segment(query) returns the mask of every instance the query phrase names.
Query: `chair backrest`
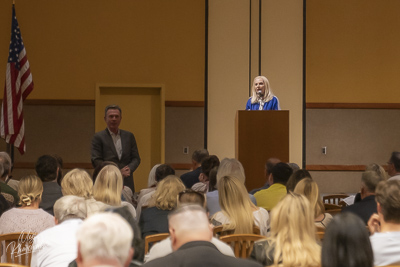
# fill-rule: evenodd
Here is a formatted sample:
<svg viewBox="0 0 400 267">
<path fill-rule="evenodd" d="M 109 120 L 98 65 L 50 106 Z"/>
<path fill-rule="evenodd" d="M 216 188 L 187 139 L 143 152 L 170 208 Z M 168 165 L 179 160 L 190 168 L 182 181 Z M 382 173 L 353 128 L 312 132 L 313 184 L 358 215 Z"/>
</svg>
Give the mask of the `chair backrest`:
<svg viewBox="0 0 400 267">
<path fill-rule="evenodd" d="M 318 240 L 322 241 L 324 237 L 325 231 L 325 227 L 323 227 L 317 226 L 316 229 L 316 236 L 317 240 Z"/>
<path fill-rule="evenodd" d="M 234 251 L 235 256 L 238 258 L 247 258 L 249 257 L 253 247 L 255 241 L 265 238 L 264 236 L 252 234 L 235 234 L 231 235 L 228 235 L 220 237 L 220 240 L 226 243 L 232 247 Z"/>
<path fill-rule="evenodd" d="M 214 226 L 213 231 L 213 236 L 215 237 L 219 237 L 228 235 L 232 235 L 234 233 L 234 229 L 227 230 L 223 230 L 224 225 L 220 225 L 218 226 Z M 257 226 L 253 226 L 253 234 L 260 235 L 260 228 Z"/>
<path fill-rule="evenodd" d="M 6 262 L 9 263 L 30 266 L 31 259 L 33 247 L 33 238 L 38 234 L 34 233 L 19 232 L 15 233 L 12 233 L 0 235 L 0 241 L 4 241 L 3 245 L 5 246 L 6 256 Z"/>
<path fill-rule="evenodd" d="M 338 205 L 334 204 L 324 203 L 325 211 L 327 213 L 331 214 L 333 216 L 341 212 L 341 209 L 342 207 Z"/>
<path fill-rule="evenodd" d="M 11 263 L 0 263 L 0 267 L 27 267 L 29 266 L 16 264 Z"/>
<path fill-rule="evenodd" d="M 345 194 L 331 194 L 333 195 L 329 195 L 323 196 L 323 202 L 326 203 L 334 204 L 339 205 L 340 202 L 345 198 L 349 197 L 349 195 Z"/>
<path fill-rule="evenodd" d="M 149 235 L 145 237 L 145 254 L 147 254 L 148 253 L 150 244 L 156 243 L 161 241 L 169 237 L 169 233 L 163 233 L 159 234 Z"/>
</svg>

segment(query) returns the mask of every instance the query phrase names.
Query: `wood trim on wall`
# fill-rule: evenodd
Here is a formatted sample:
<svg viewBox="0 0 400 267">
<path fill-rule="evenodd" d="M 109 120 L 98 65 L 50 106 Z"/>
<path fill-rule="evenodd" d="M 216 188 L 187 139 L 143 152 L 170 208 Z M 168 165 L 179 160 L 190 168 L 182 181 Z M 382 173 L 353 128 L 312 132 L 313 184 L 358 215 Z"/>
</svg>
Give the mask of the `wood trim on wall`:
<svg viewBox="0 0 400 267">
<path fill-rule="evenodd" d="M 306 108 L 309 109 L 400 109 L 400 103 L 306 103 Z"/>
<path fill-rule="evenodd" d="M 85 169 L 94 169 L 91 163 L 78 162 L 76 163 L 63 163 L 63 169 L 72 169 L 76 168 Z M 35 162 L 14 162 L 14 166 L 13 164 L 14 169 L 35 169 Z"/>
<path fill-rule="evenodd" d="M 306 165 L 306 170 L 311 171 L 365 171 L 366 165 Z M 387 165 L 382 165 L 382 166 L 386 171 L 387 169 Z"/>
<path fill-rule="evenodd" d="M 168 107 L 204 107 L 204 101 L 165 101 L 165 106 Z"/>
<path fill-rule="evenodd" d="M 166 163 L 169 165 L 174 169 L 177 170 L 190 170 L 192 168 L 192 164 L 182 163 Z"/>
<path fill-rule="evenodd" d="M 24 101 L 25 106 L 26 105 L 30 105 L 31 106 L 35 105 L 54 106 L 95 106 L 95 100 L 83 100 L 53 99 L 28 99 Z M 165 107 L 203 107 L 205 106 L 204 101 L 165 101 Z"/>
</svg>

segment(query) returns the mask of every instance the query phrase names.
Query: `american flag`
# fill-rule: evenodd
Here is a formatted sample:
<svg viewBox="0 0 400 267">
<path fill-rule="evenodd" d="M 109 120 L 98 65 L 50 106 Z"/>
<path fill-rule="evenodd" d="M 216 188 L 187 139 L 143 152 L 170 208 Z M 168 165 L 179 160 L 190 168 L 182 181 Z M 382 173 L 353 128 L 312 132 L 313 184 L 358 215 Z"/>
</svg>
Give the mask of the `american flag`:
<svg viewBox="0 0 400 267">
<path fill-rule="evenodd" d="M 12 144 L 19 149 L 20 153 L 23 155 L 26 149 L 25 145 L 24 130 L 23 107 L 23 102 L 33 89 L 34 86 L 31 73 L 30 68 L 20 30 L 16 16 L 14 4 L 12 10 L 12 18 L 11 39 L 9 49 L 9 54 L 6 72 L 6 77 L 1 114 L 0 133 L 1 137 L 7 141 L 5 142 Z"/>
</svg>

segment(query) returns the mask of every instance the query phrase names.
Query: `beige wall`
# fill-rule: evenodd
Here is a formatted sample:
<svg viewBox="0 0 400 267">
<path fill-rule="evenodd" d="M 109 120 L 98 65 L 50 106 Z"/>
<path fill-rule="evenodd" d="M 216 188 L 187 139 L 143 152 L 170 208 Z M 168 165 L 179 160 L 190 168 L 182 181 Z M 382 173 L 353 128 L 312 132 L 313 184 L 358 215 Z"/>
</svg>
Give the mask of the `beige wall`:
<svg viewBox="0 0 400 267">
<path fill-rule="evenodd" d="M 209 2 L 209 38 L 208 73 L 209 77 L 208 90 L 208 149 L 211 154 L 216 154 L 219 158 L 228 157 L 234 157 L 234 123 L 236 110 L 244 110 L 248 96 L 249 48 L 249 4 L 247 1 L 214 0 Z"/>
<path fill-rule="evenodd" d="M 307 6 L 307 102 L 372 103 L 398 103 L 400 98 L 400 79 L 398 79 L 398 71 L 400 67 L 400 36 L 398 32 L 400 25 L 400 17 L 397 13 L 400 9 L 400 1 L 394 0 L 354 0 L 350 1 L 344 0 L 308 0 Z"/>
<path fill-rule="evenodd" d="M 219 0 L 210 2 L 209 35 L 209 68 L 208 147 L 211 152 L 223 157 L 234 157 L 234 121 L 236 110 L 243 110 L 249 95 L 249 81 L 255 77 L 249 77 L 250 4 L 246 1 L 237 1 Z M 301 164 L 302 154 L 302 19 L 302 1 L 262 1 L 262 43 L 261 60 L 262 74 L 268 77 L 274 92 L 280 100 L 281 108 L 290 111 L 290 161 Z M 258 68 L 258 21 L 251 17 L 252 26 L 251 37 L 252 41 L 251 74 Z M 252 1 L 252 16 L 258 16 L 258 1 Z"/>
<path fill-rule="evenodd" d="M 145 0 L 121 0 L 117 1 L 101 0 L 43 0 L 39 1 L 21 0 L 16 2 L 16 11 L 36 87 L 28 99 L 95 99 L 95 83 L 120 84 L 164 84 L 166 88 L 166 100 L 202 101 L 204 97 L 204 35 L 205 31 L 204 0 Z M 0 1 L 1 14 L 0 33 L 0 77 L 4 77 L 11 27 L 11 1 Z"/>
</svg>

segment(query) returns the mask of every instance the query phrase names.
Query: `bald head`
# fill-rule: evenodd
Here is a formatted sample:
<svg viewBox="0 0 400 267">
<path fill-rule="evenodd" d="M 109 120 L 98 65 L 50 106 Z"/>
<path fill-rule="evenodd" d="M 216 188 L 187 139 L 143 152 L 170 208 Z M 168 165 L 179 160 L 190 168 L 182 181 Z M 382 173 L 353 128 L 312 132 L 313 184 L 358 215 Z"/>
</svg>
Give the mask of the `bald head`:
<svg viewBox="0 0 400 267">
<path fill-rule="evenodd" d="M 208 216 L 205 211 L 201 206 L 197 205 L 183 205 L 179 207 L 168 216 L 169 220 L 169 230 L 171 235 L 172 247 L 174 251 L 183 245 L 189 242 L 196 241 L 211 241 L 212 235 L 212 228 L 209 222 Z"/>
</svg>

